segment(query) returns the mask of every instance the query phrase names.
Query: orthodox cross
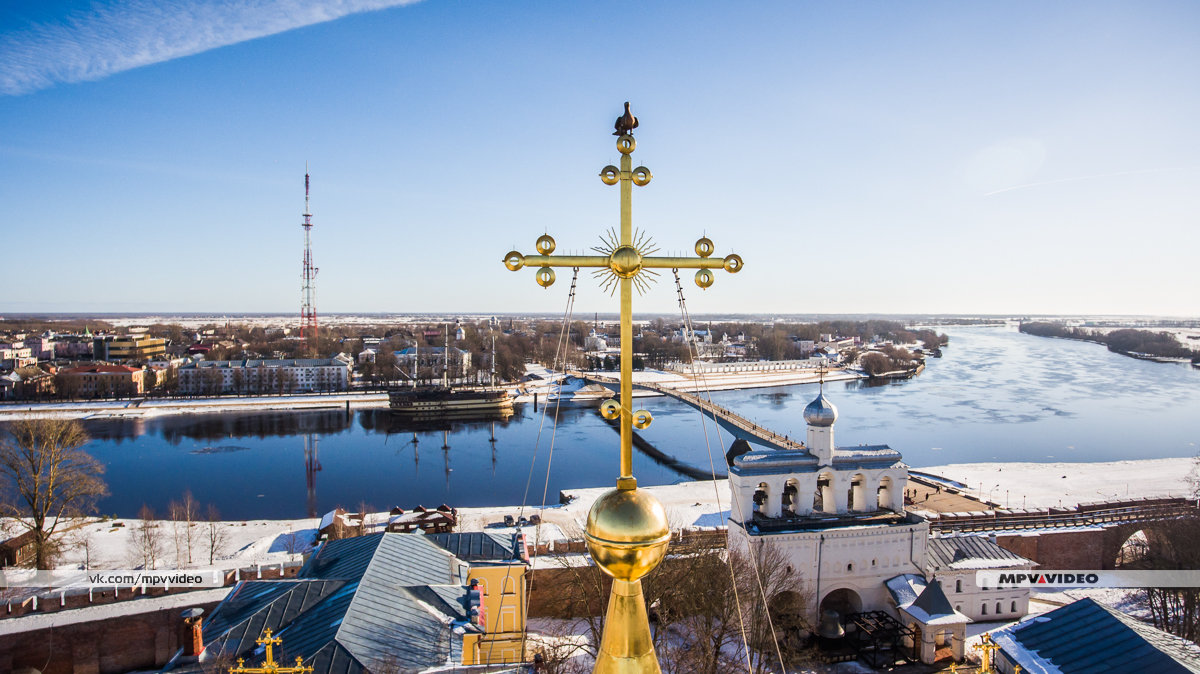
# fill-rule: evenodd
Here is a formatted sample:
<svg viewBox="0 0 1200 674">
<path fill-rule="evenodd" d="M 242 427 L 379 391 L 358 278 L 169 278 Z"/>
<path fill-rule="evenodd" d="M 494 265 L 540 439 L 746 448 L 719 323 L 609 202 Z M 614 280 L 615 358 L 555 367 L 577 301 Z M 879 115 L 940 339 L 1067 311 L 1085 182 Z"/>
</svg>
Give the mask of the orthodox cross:
<svg viewBox="0 0 1200 674">
<path fill-rule="evenodd" d="M 603 236 L 601 245 L 591 248 L 600 255 L 552 255 L 557 244 L 548 233 L 538 238 L 535 245 L 538 255 L 524 255 L 514 250 L 505 255 L 504 262 L 508 270 L 515 271 L 527 266 L 538 268 L 534 278 L 540 286 L 548 287 L 555 282 L 554 267 L 592 268 L 606 291 L 620 290 L 620 402 L 602 407 L 602 414 L 611 420 L 620 417 L 620 478 L 617 486 L 623 489 L 637 488 L 632 474 L 632 427 L 645 428 L 653 418 L 644 410 L 632 411 L 632 363 L 633 359 L 632 292 L 635 285 L 641 294 L 648 289 L 650 277 L 658 276 L 654 269 L 697 269 L 694 282 L 702 289 L 710 287 L 714 281 L 713 269 L 723 269 L 734 274 L 742 269 L 742 259 L 734 253 L 720 259 L 711 257 L 715 249 L 711 239 L 702 236 L 695 244 L 696 257 L 652 256 L 658 249 L 644 233 L 633 231 L 631 201 L 633 185 L 645 186 L 653 179 L 650 170 L 644 166 L 632 167 L 631 155 L 637 146 L 631 132 L 638 122 L 630 114 L 626 103 L 626 114 L 616 123 L 620 134 L 616 144 L 621 155 L 619 168 L 610 164 L 601 170 L 600 177 L 604 185 L 620 185 L 620 234 L 611 230 Z"/>
<path fill-rule="evenodd" d="M 994 672 L 993 663 L 994 651 L 999 650 L 1000 646 L 993 641 L 986 632 L 981 639 L 981 643 L 975 646 L 981 653 L 980 674 L 990 674 Z"/>
<path fill-rule="evenodd" d="M 272 632 L 270 628 L 266 628 L 263 636 L 257 639 L 255 643 L 265 647 L 265 658 L 259 667 L 244 667 L 244 658 L 238 658 L 238 666 L 229 668 L 229 674 L 310 674 L 315 670 L 310 666 L 302 666 L 302 657 L 296 656 L 295 666 L 287 667 L 281 666 L 274 661 L 273 647 L 281 645 L 283 641 L 278 637 L 271 638 Z"/>
<path fill-rule="evenodd" d="M 596 566 L 613 578 L 602 638 L 596 657 L 593 674 L 643 673 L 657 674 L 660 670 L 654 650 L 640 578 L 655 568 L 665 554 L 671 536 L 664 507 L 645 490 L 638 490 L 632 471 L 633 428 L 643 429 L 653 421 L 647 410 L 632 410 L 633 331 L 632 324 L 632 294 L 634 287 L 644 293 L 657 269 L 696 269 L 695 281 L 703 290 L 714 282 L 713 270 L 741 271 L 742 259 L 735 254 L 713 259 L 714 244 L 705 236 L 695 243 L 696 258 L 653 256 L 657 249 L 646 235 L 632 230 L 631 187 L 647 185 L 653 176 L 645 166 L 633 168 L 631 155 L 637 146 L 631 132 L 639 125 L 626 103 L 625 114 L 615 124 L 621 167 L 610 165 L 601 169 L 600 178 L 607 185 L 620 185 L 620 230 L 608 232 L 594 250 L 598 255 L 553 255 L 556 243 L 547 233 L 536 239 L 537 254 L 526 256 L 515 250 L 505 255 L 504 264 L 512 272 L 527 266 L 538 268 L 534 276 L 538 284 L 548 288 L 555 280 L 554 267 L 592 268 L 606 291 L 620 291 L 620 401 L 606 401 L 599 411 L 609 420 L 620 419 L 620 465 L 616 488 L 600 496 L 590 508 L 584 537 Z"/>
</svg>

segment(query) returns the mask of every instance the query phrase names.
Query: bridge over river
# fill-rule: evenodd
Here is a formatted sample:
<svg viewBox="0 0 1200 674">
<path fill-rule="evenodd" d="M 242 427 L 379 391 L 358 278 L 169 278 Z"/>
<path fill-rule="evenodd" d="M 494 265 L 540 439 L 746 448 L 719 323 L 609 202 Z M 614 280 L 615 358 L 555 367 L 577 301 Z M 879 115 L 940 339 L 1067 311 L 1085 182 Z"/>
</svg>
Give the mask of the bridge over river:
<svg viewBox="0 0 1200 674">
<path fill-rule="evenodd" d="M 806 450 L 803 443 L 778 434 L 698 395 L 650 382 L 634 382 L 634 390 L 650 391 L 677 399 L 703 412 L 706 417 L 713 418 L 727 431 L 736 438 L 742 439 L 777 450 Z M 590 374 L 576 374 L 589 383 L 599 384 L 616 392 L 619 388 L 619 380 Z"/>
</svg>

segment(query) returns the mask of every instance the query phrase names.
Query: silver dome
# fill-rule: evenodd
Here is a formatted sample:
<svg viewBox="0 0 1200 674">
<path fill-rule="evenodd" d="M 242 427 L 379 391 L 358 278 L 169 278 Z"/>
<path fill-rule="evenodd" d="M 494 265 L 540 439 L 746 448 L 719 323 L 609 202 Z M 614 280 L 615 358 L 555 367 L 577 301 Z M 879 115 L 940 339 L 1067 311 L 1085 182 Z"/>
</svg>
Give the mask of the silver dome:
<svg viewBox="0 0 1200 674">
<path fill-rule="evenodd" d="M 819 427 L 829 427 L 833 425 L 837 418 L 838 413 L 836 408 L 822 393 L 804 408 L 804 417 L 808 425 Z"/>
</svg>

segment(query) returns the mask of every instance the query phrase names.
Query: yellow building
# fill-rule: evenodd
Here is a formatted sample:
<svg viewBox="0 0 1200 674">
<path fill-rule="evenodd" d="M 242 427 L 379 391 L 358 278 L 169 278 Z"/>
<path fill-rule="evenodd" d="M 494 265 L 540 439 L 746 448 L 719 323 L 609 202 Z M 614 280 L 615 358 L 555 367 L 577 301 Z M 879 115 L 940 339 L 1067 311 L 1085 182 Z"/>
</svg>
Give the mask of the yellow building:
<svg viewBox="0 0 1200 674">
<path fill-rule="evenodd" d="M 98 360 L 145 361 L 164 355 L 166 351 L 166 340 L 144 335 L 131 335 L 116 337 L 97 337 L 94 341 L 94 358 Z"/>
<path fill-rule="evenodd" d="M 480 626 L 485 630 L 483 634 L 464 634 L 462 665 L 513 663 L 526 660 L 524 649 L 526 582 L 526 563 L 520 559 L 506 562 L 477 560 L 471 563 L 470 574 L 472 588 L 478 587 L 481 591 L 483 619 Z"/>
</svg>

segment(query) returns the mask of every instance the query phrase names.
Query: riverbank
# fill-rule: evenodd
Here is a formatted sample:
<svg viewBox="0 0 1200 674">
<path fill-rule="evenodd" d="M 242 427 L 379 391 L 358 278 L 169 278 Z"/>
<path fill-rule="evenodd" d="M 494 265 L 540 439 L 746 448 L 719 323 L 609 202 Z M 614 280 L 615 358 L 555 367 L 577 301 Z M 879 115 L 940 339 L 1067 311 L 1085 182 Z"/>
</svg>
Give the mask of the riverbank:
<svg viewBox="0 0 1200 674">
<path fill-rule="evenodd" d="M 72 401 L 37 403 L 8 403 L 0 405 L 0 422 L 22 418 L 66 418 L 89 419 L 114 418 L 147 418 L 161 415 L 234 411 L 280 411 L 336 408 L 345 409 L 348 403 L 351 409 L 388 407 L 387 393 L 372 392 L 366 393 L 346 392 L 317 395 L 270 396 L 254 397 L 223 397 L 176 399 L 139 399 L 111 401 Z"/>
<path fill-rule="evenodd" d="M 196 413 L 305 410 L 333 408 L 388 408 L 388 397 L 386 392 L 342 392 L 324 394 L 240 397 L 229 396 L 174 399 L 139 398 L 127 400 L 73 401 L 35 403 L 0 403 L 0 422 L 21 418 L 66 418 L 89 419 L 116 418 L 149 418 L 162 415 Z M 634 372 L 634 383 L 652 383 L 687 392 L 749 389 L 811 383 L 816 383 L 821 375 L 810 369 L 751 373 L 729 373 L 709 374 L 698 378 L 657 370 L 647 370 Z M 539 366 L 530 366 L 528 371 L 541 377 L 540 381 L 525 383 L 515 402 L 533 402 L 536 393 L 540 402 L 547 402 L 554 383 L 564 375 Z M 824 373 L 826 382 L 862 379 L 862 374 L 854 371 L 835 370 Z M 659 396 L 655 391 L 635 391 L 637 397 Z M 596 372 L 583 374 L 610 377 L 616 373 Z"/>
<path fill-rule="evenodd" d="M 956 464 L 921 468 L 918 472 L 958 486 L 968 495 L 1017 507 L 1073 506 L 1080 503 L 1145 498 L 1189 496 L 1187 477 L 1195 465 L 1195 458 L 1174 458 L 1092 463 L 1002 463 Z M 537 504 L 458 508 L 459 530 L 511 535 L 518 529 L 504 524 L 506 515 L 516 521 L 538 515 L 541 525 L 524 527 L 531 542 L 545 547 L 559 541 L 580 541 L 592 503 L 611 488 L 597 487 L 546 493 L 544 506 L 539 495 L 529 499 Z M 294 562 L 316 537 L 319 518 L 215 522 L 224 543 L 211 564 L 183 565 L 189 567 L 226 569 Z M 672 528 L 721 530 L 730 516 L 730 497 L 727 480 L 721 479 L 642 487 L 662 502 Z M 62 567 L 80 565 L 90 555 L 92 569 L 125 565 L 137 549 L 138 519 L 132 518 L 92 519 L 66 533 Z M 160 558 L 164 564 L 174 561 L 175 522 L 159 521 Z M 195 524 L 192 558 L 208 561 L 209 522 Z M 386 511 L 367 515 L 369 531 L 383 531 L 389 516 Z M 403 507 L 413 506 L 397 494 L 396 502 Z"/>
</svg>

